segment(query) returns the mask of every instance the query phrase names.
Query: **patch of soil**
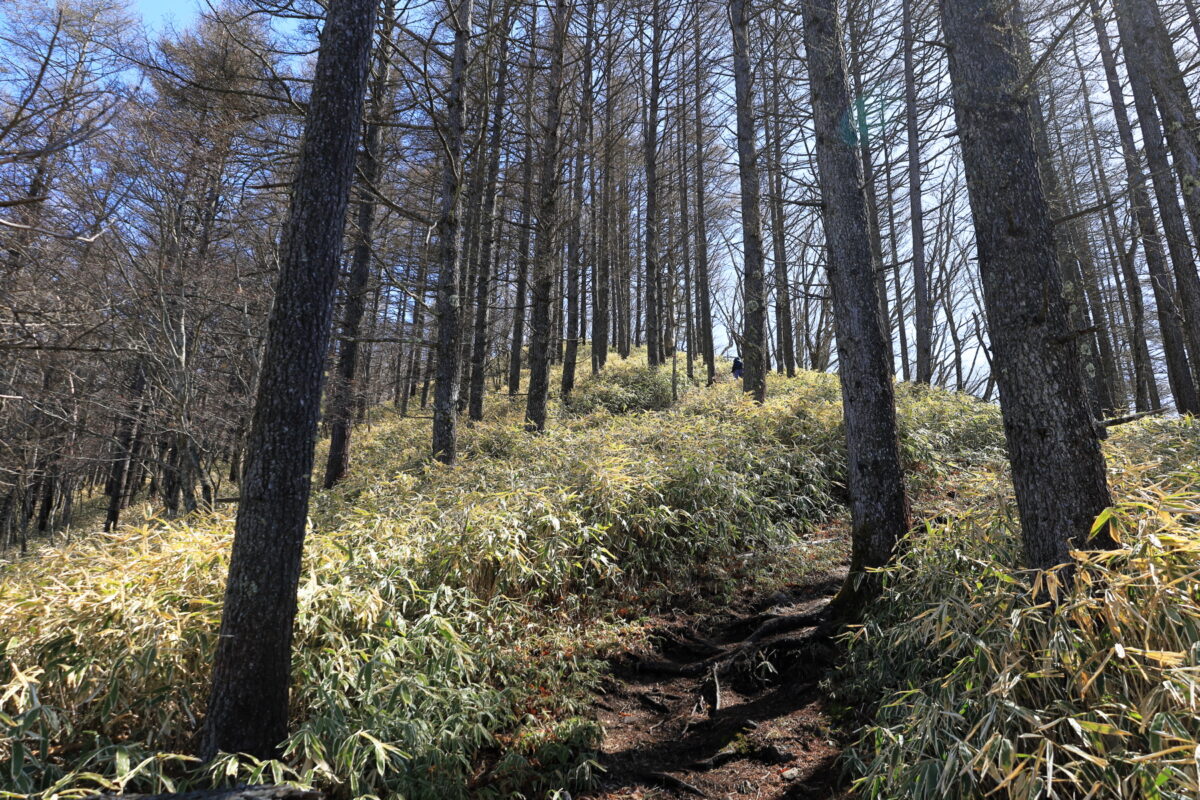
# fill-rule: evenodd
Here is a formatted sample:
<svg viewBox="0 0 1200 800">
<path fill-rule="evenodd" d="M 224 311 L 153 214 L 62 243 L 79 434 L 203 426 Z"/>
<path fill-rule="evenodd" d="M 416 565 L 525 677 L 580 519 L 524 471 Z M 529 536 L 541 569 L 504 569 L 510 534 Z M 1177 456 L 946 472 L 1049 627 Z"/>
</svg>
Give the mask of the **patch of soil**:
<svg viewBox="0 0 1200 800">
<path fill-rule="evenodd" d="M 846 796 L 837 789 L 837 758 L 841 751 L 819 684 L 835 653 L 819 625 L 821 612 L 845 575 L 826 574 L 746 605 L 747 612 L 697 617 L 681 615 L 659 618 L 649 652 L 624 652 L 612 660 L 604 695 L 596 698 L 594 713 L 606 730 L 599 761 L 605 769 L 598 788 L 585 796 L 601 800 L 682 800 L 690 798 L 783 800 L 829 800 Z"/>
</svg>

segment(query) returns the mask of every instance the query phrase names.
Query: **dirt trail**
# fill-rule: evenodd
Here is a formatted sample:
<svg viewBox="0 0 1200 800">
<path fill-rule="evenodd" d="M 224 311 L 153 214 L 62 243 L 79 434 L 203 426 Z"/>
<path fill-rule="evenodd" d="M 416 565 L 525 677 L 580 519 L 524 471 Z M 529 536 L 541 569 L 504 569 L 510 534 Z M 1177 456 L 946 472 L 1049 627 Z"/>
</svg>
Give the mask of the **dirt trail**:
<svg viewBox="0 0 1200 800">
<path fill-rule="evenodd" d="M 626 653 L 614 659 L 604 695 L 596 699 L 595 714 L 607 730 L 599 761 L 605 769 L 599 788 L 586 796 L 598 800 L 657 800 L 699 798 L 826 800 L 843 796 L 835 789 L 839 746 L 818 685 L 834 652 L 827 642 L 814 635 L 816 618 L 844 577 L 834 573 L 791 586 L 737 614 L 662 618 L 652 639 L 653 652 Z"/>
</svg>

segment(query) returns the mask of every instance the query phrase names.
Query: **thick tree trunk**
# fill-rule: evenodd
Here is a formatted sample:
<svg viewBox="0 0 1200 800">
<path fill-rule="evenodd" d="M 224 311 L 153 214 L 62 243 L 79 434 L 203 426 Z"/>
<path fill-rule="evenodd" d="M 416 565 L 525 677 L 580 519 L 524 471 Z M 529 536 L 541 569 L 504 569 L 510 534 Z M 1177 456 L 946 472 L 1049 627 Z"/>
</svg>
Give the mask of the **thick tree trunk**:
<svg viewBox="0 0 1200 800">
<path fill-rule="evenodd" d="M 1043 569 L 1068 561 L 1070 547 L 1085 547 L 1094 518 L 1110 503 L 1097 431 L 1082 401 L 1083 382 L 1063 294 L 1051 214 L 1041 176 L 1033 133 L 1033 110 L 1025 88 L 1019 37 L 1023 34 L 1008 0 L 941 0 L 941 17 L 950 55 L 950 76 L 976 232 L 985 305 L 1028 566 Z M 1091 544 L 1111 547 L 1113 543 L 1104 531 Z"/>
<path fill-rule="evenodd" d="M 882 236 L 879 219 L 879 203 L 870 128 L 870 106 L 862 81 L 862 25 L 869 25 L 869 20 L 858 20 L 852 16 L 848 21 L 850 56 L 850 77 L 854 94 L 853 107 L 850 113 L 850 120 L 856 123 L 855 131 L 862 166 L 864 195 L 867 203 L 868 234 L 873 259 L 879 267 L 875 271 L 874 276 L 884 334 L 889 352 L 892 348 L 889 306 L 886 288 L 886 274 L 882 268 L 883 258 Z"/>
<path fill-rule="evenodd" d="M 269 318 L 255 410 L 247 445 L 247 460 L 213 672 L 213 683 L 199 751 L 207 759 L 219 752 L 246 753 L 263 759 L 275 757 L 287 734 L 291 647 L 320 401 L 344 225 L 360 128 L 377 3 L 373 0 L 341 0 L 331 7 L 323 30 L 289 212 L 281 237 L 277 295 Z"/>
<path fill-rule="evenodd" d="M 816 152 L 826 240 L 827 271 L 834 307 L 847 446 L 852 525 L 851 573 L 834 603 L 833 612 L 842 619 L 855 620 L 879 585 L 867 570 L 885 565 L 909 528 L 909 513 L 898 446 L 891 358 L 884 335 L 874 272 L 881 267 L 874 259 L 869 238 L 868 213 L 860 161 L 839 131 L 839 122 L 850 102 L 845 59 L 835 0 L 807 0 L 802 5 L 816 139 Z"/>
</svg>

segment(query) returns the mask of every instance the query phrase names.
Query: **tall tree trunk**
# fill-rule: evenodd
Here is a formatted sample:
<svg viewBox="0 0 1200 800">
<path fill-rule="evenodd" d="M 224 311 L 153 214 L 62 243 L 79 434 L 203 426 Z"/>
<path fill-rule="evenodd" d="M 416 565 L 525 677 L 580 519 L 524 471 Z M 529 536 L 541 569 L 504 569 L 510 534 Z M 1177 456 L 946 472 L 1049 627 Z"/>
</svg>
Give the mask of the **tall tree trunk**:
<svg viewBox="0 0 1200 800">
<path fill-rule="evenodd" d="M 1115 0 L 1118 28 L 1140 122 L 1152 93 L 1162 130 L 1171 153 L 1193 238 L 1189 240 L 1185 231 L 1167 231 L 1168 240 L 1177 239 L 1180 247 L 1187 250 L 1187 258 L 1173 258 L 1184 335 L 1189 346 L 1194 388 L 1200 366 L 1200 280 L 1192 246 L 1200 237 L 1200 144 L 1197 140 L 1197 119 L 1180 68 L 1155 0 Z M 1162 176 L 1155 174 L 1158 168 L 1150 152 L 1159 137 L 1148 133 L 1143 122 L 1143 137 L 1161 206 L 1163 202 L 1162 193 L 1170 183 L 1172 195 L 1176 187 L 1165 170 Z"/>
<path fill-rule="evenodd" d="M 609 33 L 605 48 L 604 73 L 606 92 L 603 122 L 601 208 L 592 210 L 594 215 L 598 214 L 599 236 L 598 251 L 595 255 L 596 270 L 593 285 L 594 310 L 593 320 L 592 373 L 597 373 L 606 366 L 611 334 L 615 329 L 610 318 L 612 314 L 611 287 L 614 260 L 614 216 L 613 204 L 616 136 L 613 120 L 615 103 L 613 77 L 616 35 Z"/>
<path fill-rule="evenodd" d="M 881 267 L 872 254 L 861 161 L 839 132 L 839 123 L 850 103 L 843 42 L 835 0 L 807 0 L 802 6 L 816 139 L 816 151 L 826 242 L 827 271 L 834 307 L 847 446 L 852 525 L 851 573 L 831 608 L 836 617 L 850 621 L 861 615 L 865 602 L 878 590 L 878 580 L 868 571 L 886 564 L 909 527 L 909 513 L 898 446 L 891 357 L 883 330 L 874 272 Z"/>
<path fill-rule="evenodd" d="M 940 0 L 943 29 L 948 48 L 953 97 L 975 225 L 984 299 L 1028 566 L 1043 569 L 1068 561 L 1070 548 L 1086 546 L 1092 522 L 1110 502 L 1098 436 L 1087 408 L 1082 404 L 1083 382 L 1063 295 L 1050 208 L 1043 185 L 1033 131 L 1034 113 L 1024 82 L 1022 31 L 1009 0 Z M 1106 531 L 1092 542 L 1100 547 L 1113 545 Z"/>
<path fill-rule="evenodd" d="M 555 236 L 558 220 L 558 198 L 560 178 L 560 142 L 564 80 L 564 53 L 571 9 L 570 0 L 556 0 L 551 17 L 550 66 L 546 91 L 546 114 L 540 170 L 540 197 L 537 219 L 532 296 L 529 391 L 526 416 L 527 427 L 532 431 L 544 432 L 546 424 L 549 383 L 552 297 L 561 254 Z"/>
<path fill-rule="evenodd" d="M 534 138 L 533 93 L 532 89 L 537 67 L 536 53 L 538 20 L 536 6 L 530 14 L 528 56 L 526 72 L 526 84 L 527 88 L 525 111 L 525 146 L 522 169 L 521 225 L 518 234 L 516 279 L 514 291 L 514 305 L 508 381 L 508 392 L 511 397 L 517 395 L 520 389 L 522 366 L 522 354 L 525 340 L 526 302 L 528 290 L 529 251 L 531 231 L 534 224 L 533 207 L 533 154 Z"/>
<path fill-rule="evenodd" d="M 1076 63 L 1082 76 L 1082 93 L 1086 127 L 1089 141 L 1089 159 L 1106 213 L 1109 247 L 1115 249 L 1115 264 L 1120 280 L 1124 283 L 1125 291 L 1118 290 L 1118 295 L 1128 310 L 1128 338 L 1133 370 L 1133 382 L 1136 412 L 1142 413 L 1157 407 L 1157 391 L 1152 360 L 1148 349 L 1141 279 L 1137 273 L 1132 250 L 1127 255 L 1120 239 L 1120 229 L 1093 115 L 1089 84 L 1076 49 Z M 1134 176 L 1130 178 L 1131 202 L 1135 205 L 1134 214 L 1139 221 L 1147 209 L 1137 209 L 1136 205 L 1144 200 L 1148 202 L 1144 180 L 1134 151 L 1136 182 Z M 1121 137 L 1123 144 L 1125 133 L 1132 137 L 1127 117 L 1122 119 L 1125 113 L 1123 96 L 1120 110 L 1114 109 L 1114 114 L 1118 115 L 1118 128 L 1124 127 Z M 1162 248 L 1152 216 L 1147 221 L 1151 229 L 1156 258 L 1162 261 Z M 1151 255 L 1147 244 L 1147 259 Z"/>
<path fill-rule="evenodd" d="M 663 360 L 660 341 L 661 328 L 659 290 L 660 279 L 659 252 L 658 183 L 657 161 L 663 27 L 662 0 L 652 0 L 650 60 L 651 70 L 644 140 L 644 156 L 646 199 L 645 232 L 645 325 L 648 362 L 651 367 L 657 367 Z"/>
<path fill-rule="evenodd" d="M 432 453 L 436 459 L 447 464 L 455 464 L 457 453 L 457 422 L 462 333 L 460 320 L 462 300 L 459 271 L 461 263 L 460 232 L 461 199 L 464 167 L 462 159 L 466 89 L 465 84 L 472 26 L 473 0 L 449 0 L 453 5 L 449 10 L 449 21 L 454 34 L 454 46 L 443 138 L 443 154 L 441 212 L 437 227 L 440 253 L 436 312 L 438 337 L 433 417 Z"/>
<path fill-rule="evenodd" d="M 388 87 L 389 71 L 388 45 L 395 13 L 395 0 L 389 0 L 384 8 L 384 23 L 376 58 L 376 73 L 371 90 L 371 99 L 360 161 L 363 184 L 357 208 L 357 236 L 347 288 L 336 372 L 330 383 L 329 414 L 330 442 L 323 485 L 327 490 L 337 484 L 345 475 L 349 467 L 355 380 L 358 365 L 360 331 L 365 307 L 365 297 L 370 279 L 376 206 L 375 193 L 380 171 L 379 156 L 384 118 L 389 98 Z"/>
<path fill-rule="evenodd" d="M 932 342 L 933 318 L 925 251 L 925 242 L 923 218 L 921 160 L 914 57 L 915 46 L 912 19 L 912 2 L 901 2 L 902 14 L 902 33 L 905 97 L 905 124 L 907 139 L 908 169 L 912 251 L 912 271 L 914 287 L 914 305 L 916 382 L 928 384 L 932 381 Z"/>
<path fill-rule="evenodd" d="M 848 12 L 850 59 L 850 76 L 854 93 L 853 106 L 850 115 L 857 140 L 863 173 L 863 183 L 868 215 L 869 237 L 873 259 L 879 267 L 874 273 L 883 329 L 889 352 L 892 350 L 890 319 L 886 286 L 886 274 L 882 268 L 883 258 L 882 238 L 879 220 L 879 203 L 870 128 L 870 105 L 862 84 L 862 49 L 860 23 L 867 24 L 868 20 L 858 20 L 856 15 Z"/>
<path fill-rule="evenodd" d="M 708 213 L 706 200 L 707 182 L 705 171 L 705 141 L 703 119 L 704 82 L 703 78 L 700 15 L 696 14 L 693 19 L 695 108 L 694 123 L 695 148 L 696 220 L 696 281 L 698 321 L 707 376 L 707 384 L 712 385 L 715 380 L 715 348 L 713 338 L 713 319 L 711 306 L 710 273 L 707 234 Z"/>
<path fill-rule="evenodd" d="M 473 335 L 469 393 L 469 418 L 474 421 L 482 421 L 485 384 L 485 370 L 488 345 L 489 307 L 490 290 L 493 284 L 493 275 L 498 269 L 497 246 L 500 221 L 497 211 L 499 196 L 498 192 L 500 164 L 503 146 L 505 107 L 507 102 L 508 62 L 511 5 L 506 5 L 500 27 L 501 32 L 496 81 L 496 96 L 493 104 L 486 183 L 484 191 L 482 222 L 485 227 L 480 254 L 480 265 L 475 299 L 476 312 Z"/>
<path fill-rule="evenodd" d="M 781 54 L 772 49 L 773 83 L 771 113 L 767 121 L 767 129 L 770 134 L 770 156 L 768 162 L 769 200 L 771 209 L 773 249 L 776 323 L 778 346 L 780 352 L 779 367 L 789 377 L 794 377 L 796 369 L 795 348 L 793 333 L 794 326 L 792 310 L 786 241 L 786 215 L 784 207 L 784 175 L 780 95 L 784 86 L 778 63 Z"/>
<path fill-rule="evenodd" d="M 760 202 L 760 182 L 758 169 L 754 111 L 753 81 L 750 51 L 748 0 L 730 0 L 729 6 L 733 40 L 737 143 L 741 198 L 743 250 L 743 311 L 744 317 L 742 351 L 744 367 L 743 390 L 759 402 L 765 401 L 768 366 L 766 321 L 767 307 Z"/>
<path fill-rule="evenodd" d="M 568 399 L 574 387 L 581 327 L 581 311 L 583 304 L 580 297 L 583 247 L 585 160 L 591 141 L 592 91 L 595 14 L 598 0 L 585 0 L 587 4 L 587 18 L 586 36 L 583 49 L 582 96 L 578 117 L 574 182 L 571 238 L 568 243 L 567 270 L 567 323 L 568 337 L 566 341 L 561 382 L 561 395 Z"/>
<path fill-rule="evenodd" d="M 681 299 L 684 308 L 685 320 L 686 372 L 689 383 L 694 380 L 694 356 L 696 341 L 692 299 L 692 273 L 691 244 L 692 226 L 688 180 L 689 166 L 687 151 L 688 134 L 682 119 L 677 134 L 677 145 L 679 177 L 678 191 L 680 212 L 683 291 Z M 679 91 L 679 101 L 681 109 L 686 107 L 686 88 L 681 84 Z M 685 58 L 681 52 L 679 62 L 681 75 L 686 67 Z"/>
<path fill-rule="evenodd" d="M 269 319 L 253 420 L 247 443 L 247 459 L 206 718 L 199 750 L 208 759 L 220 752 L 245 753 L 263 759 L 275 757 L 287 734 L 291 648 L 323 375 L 331 324 L 343 231 L 360 128 L 377 4 L 376 0 L 341 0 L 331 6 L 322 34 L 288 218 L 282 231 L 276 299 Z"/>
<path fill-rule="evenodd" d="M 1118 76 L 1115 56 L 1097 0 L 1091 0 L 1091 9 L 1129 180 L 1130 198 L 1141 235 L 1162 337 L 1169 385 L 1179 413 L 1200 413 L 1200 399 L 1193 370 L 1197 353 L 1185 333 L 1182 310 L 1176 300 L 1175 283 L 1168 266 L 1128 115 L 1123 89 Z M 1194 258 L 1169 166 L 1150 83 L 1141 65 L 1133 60 L 1127 60 L 1129 80 L 1166 242 L 1166 250 L 1177 273 L 1195 268 Z"/>
<path fill-rule="evenodd" d="M 1097 353 L 1096 341 L 1084 292 L 1080 256 L 1071 245 L 1070 236 L 1063 235 L 1051 238 L 1058 248 L 1056 261 L 1061 271 L 1060 280 L 1067 306 L 1071 340 L 1075 345 L 1083 376 L 1083 391 L 1093 415 L 1099 419 L 1111 404 L 1107 401 L 1107 391 Z M 1014 40 L 1019 65 L 1028 75 L 1029 108 L 1036 152 L 1036 161 L 1040 170 L 1043 192 L 1052 220 L 1066 218 L 1066 199 L 1062 191 L 1056 163 L 1051 150 L 1047 123 L 1028 41 L 1021 0 L 1013 0 L 1013 23 L 1018 27 Z"/>
</svg>

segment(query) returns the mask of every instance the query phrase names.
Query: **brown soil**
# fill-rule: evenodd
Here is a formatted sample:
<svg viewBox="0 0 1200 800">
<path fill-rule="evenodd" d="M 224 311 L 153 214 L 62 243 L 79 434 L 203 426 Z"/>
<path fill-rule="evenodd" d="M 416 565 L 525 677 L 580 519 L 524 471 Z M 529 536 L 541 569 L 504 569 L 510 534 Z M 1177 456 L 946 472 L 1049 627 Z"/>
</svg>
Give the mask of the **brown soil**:
<svg viewBox="0 0 1200 800">
<path fill-rule="evenodd" d="M 613 659 L 605 694 L 595 701 L 595 715 L 607 731 L 599 760 L 605 771 L 598 788 L 586 796 L 600 800 L 659 800 L 697 798 L 826 800 L 846 796 L 837 789 L 837 758 L 841 749 L 818 684 L 832 660 L 833 649 L 816 625 L 822 609 L 844 576 L 823 575 L 750 605 L 745 613 L 659 618 L 648 652 L 624 653 Z"/>
</svg>

